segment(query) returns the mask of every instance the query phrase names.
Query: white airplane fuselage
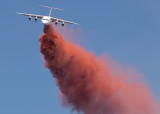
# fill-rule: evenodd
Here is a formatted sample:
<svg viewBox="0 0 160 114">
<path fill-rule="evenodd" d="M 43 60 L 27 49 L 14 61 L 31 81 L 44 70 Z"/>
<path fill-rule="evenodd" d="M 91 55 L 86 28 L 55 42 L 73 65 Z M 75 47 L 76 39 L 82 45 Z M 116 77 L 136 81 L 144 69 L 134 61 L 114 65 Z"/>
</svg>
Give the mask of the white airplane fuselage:
<svg viewBox="0 0 160 114">
<path fill-rule="evenodd" d="M 51 22 L 51 17 L 47 16 L 44 16 L 41 20 L 44 25 L 49 25 L 52 21 Z"/>
</svg>

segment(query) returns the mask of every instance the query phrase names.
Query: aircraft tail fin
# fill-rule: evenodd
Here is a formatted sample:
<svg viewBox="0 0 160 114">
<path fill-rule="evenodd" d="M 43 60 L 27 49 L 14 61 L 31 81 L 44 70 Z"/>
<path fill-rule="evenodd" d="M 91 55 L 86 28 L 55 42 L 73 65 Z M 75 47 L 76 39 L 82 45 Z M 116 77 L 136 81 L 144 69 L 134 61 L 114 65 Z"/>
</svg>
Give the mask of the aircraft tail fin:
<svg viewBox="0 0 160 114">
<path fill-rule="evenodd" d="M 51 16 L 52 9 L 59 10 L 64 10 L 62 9 L 61 9 L 53 7 L 46 6 L 40 5 L 42 7 L 50 8 L 49 16 Z"/>
</svg>

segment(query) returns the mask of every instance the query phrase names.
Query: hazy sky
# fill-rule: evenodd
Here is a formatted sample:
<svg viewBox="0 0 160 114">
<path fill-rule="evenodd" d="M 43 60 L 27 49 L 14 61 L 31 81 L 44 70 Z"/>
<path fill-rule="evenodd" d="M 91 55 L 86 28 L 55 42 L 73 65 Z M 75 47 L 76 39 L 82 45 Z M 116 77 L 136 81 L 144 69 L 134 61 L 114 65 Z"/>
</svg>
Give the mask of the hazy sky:
<svg viewBox="0 0 160 114">
<path fill-rule="evenodd" d="M 124 67 L 128 66 L 143 74 L 146 81 L 153 92 L 154 96 L 159 100 L 160 90 L 160 50 L 159 52 L 160 45 L 160 1 L 158 0 L 109 0 L 81 0 L 77 1 L 73 0 L 59 0 L 55 1 L 45 0 L 9 0 L 2 0 L 0 8 L 1 19 L 0 34 L 1 35 L 0 48 L 1 55 L 0 58 L 0 114 L 70 114 L 70 109 L 62 107 L 60 101 L 57 96 L 58 90 L 54 79 L 48 69 L 44 68 L 44 62 L 41 55 L 40 56 L 38 38 L 43 31 L 43 26 L 40 20 L 36 24 L 33 19 L 30 23 L 26 17 L 17 14 L 14 12 L 20 12 L 37 14 L 42 15 L 49 15 L 49 9 L 40 7 L 38 5 L 51 5 L 60 8 L 65 9 L 65 11 L 54 11 L 51 15 L 56 17 L 77 22 L 81 24 L 80 26 L 76 26 L 66 25 L 70 28 L 75 29 L 75 32 L 80 31 L 80 35 L 78 38 L 84 48 L 95 53 L 96 55 L 100 55 L 104 53 L 112 57 Z"/>
</svg>

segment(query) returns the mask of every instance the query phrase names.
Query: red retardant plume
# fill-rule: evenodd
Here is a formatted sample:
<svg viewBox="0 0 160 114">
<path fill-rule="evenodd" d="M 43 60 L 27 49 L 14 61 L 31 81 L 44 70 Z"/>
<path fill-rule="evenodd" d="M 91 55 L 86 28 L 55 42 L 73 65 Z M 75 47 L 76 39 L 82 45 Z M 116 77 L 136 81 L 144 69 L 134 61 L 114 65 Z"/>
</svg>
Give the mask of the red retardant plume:
<svg viewBox="0 0 160 114">
<path fill-rule="evenodd" d="M 121 74 L 125 74 L 122 69 L 119 70 L 120 76 L 116 76 L 117 72 L 112 71 L 109 63 L 107 59 L 103 60 L 96 58 L 93 54 L 86 51 L 81 47 L 65 42 L 61 36 L 55 31 L 51 24 L 50 26 L 44 28 L 44 33 L 39 37 L 40 45 L 40 52 L 43 54 L 45 62 L 45 67 L 48 68 L 55 78 L 62 95 L 61 96 L 62 101 L 65 106 L 71 106 L 74 111 L 80 112 L 84 114 L 158 114 L 158 106 L 153 96 L 148 87 L 144 84 L 134 82 L 130 82 L 123 78 L 127 76 L 121 76 Z"/>
</svg>

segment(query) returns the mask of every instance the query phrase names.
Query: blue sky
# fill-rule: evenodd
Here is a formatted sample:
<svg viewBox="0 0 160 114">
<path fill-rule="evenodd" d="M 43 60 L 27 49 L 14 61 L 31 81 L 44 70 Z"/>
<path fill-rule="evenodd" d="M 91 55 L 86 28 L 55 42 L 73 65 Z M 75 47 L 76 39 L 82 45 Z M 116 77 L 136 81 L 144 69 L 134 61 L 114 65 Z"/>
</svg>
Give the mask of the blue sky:
<svg viewBox="0 0 160 114">
<path fill-rule="evenodd" d="M 49 11 L 48 9 L 39 7 L 38 5 L 52 5 L 66 10 L 64 12 L 54 11 L 52 15 L 56 17 L 77 22 L 81 24 L 81 26 L 74 26 L 66 25 L 77 30 L 81 30 L 84 37 L 81 42 L 86 42 L 82 44 L 85 48 L 87 50 L 93 51 L 96 55 L 100 55 L 106 53 L 111 56 L 123 66 L 130 66 L 143 74 L 146 81 L 157 98 L 159 101 L 160 87 L 160 74 L 159 70 L 160 62 L 160 31 L 160 1 L 158 0 L 110 0 L 78 0 L 80 1 L 71 0 L 67 1 L 63 0 L 52 1 L 48 0 L 16 0 L 12 1 L 6 0 L 2 0 L 0 8 L 1 17 L 0 36 L 1 34 L 0 49 L 1 54 L 0 59 L 0 113 L 3 114 L 54 114 L 70 114 L 70 108 L 63 108 L 57 96 L 58 89 L 55 83 L 55 81 L 48 69 L 44 68 L 44 63 L 40 55 L 38 38 L 42 32 L 43 26 L 40 21 L 36 23 L 34 21 L 28 22 L 27 17 L 18 15 L 14 12 L 23 12 L 44 15 L 48 15 Z"/>
</svg>

